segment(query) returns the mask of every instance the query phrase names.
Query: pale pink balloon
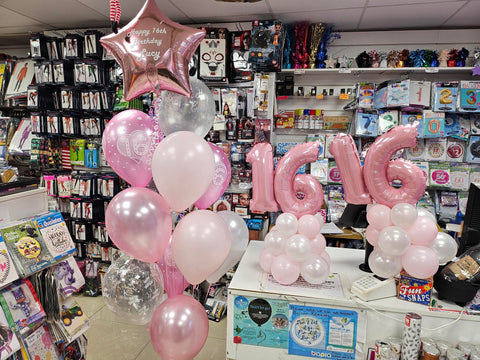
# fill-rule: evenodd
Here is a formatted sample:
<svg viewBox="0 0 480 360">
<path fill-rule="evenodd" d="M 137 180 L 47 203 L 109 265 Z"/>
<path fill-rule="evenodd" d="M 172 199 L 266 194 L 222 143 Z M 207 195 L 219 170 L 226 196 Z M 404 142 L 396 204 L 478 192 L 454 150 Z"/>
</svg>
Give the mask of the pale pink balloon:
<svg viewBox="0 0 480 360">
<path fill-rule="evenodd" d="M 278 231 L 287 235 L 292 235 L 296 233 L 298 229 L 298 222 L 297 218 L 294 214 L 288 213 L 281 213 L 277 218 L 275 228 L 276 226 L 276 231 Z"/>
<path fill-rule="evenodd" d="M 185 295 L 179 295 L 167 299 L 158 307 L 153 316 L 150 327 L 150 334 L 151 342 L 155 350 L 163 360 L 191 360 L 198 354 L 204 345 L 208 336 L 209 328 L 209 321 L 204 307 L 197 300 Z"/>
<path fill-rule="evenodd" d="M 331 262 L 331 258 L 329 254 L 325 251 L 323 251 L 320 255 L 326 260 L 329 266 L 330 266 Z"/>
<path fill-rule="evenodd" d="M 402 257 L 402 264 L 405 271 L 413 277 L 421 279 L 425 279 L 430 277 L 434 275 L 437 271 L 439 267 L 439 262 L 438 257 L 435 251 L 429 247 L 412 245 Z"/>
<path fill-rule="evenodd" d="M 215 272 L 225 261 L 229 253 L 231 245 L 230 232 L 226 222 L 218 215 L 212 211 L 204 210 L 198 210 L 188 214 L 180 220 L 174 230 L 172 240 L 172 249 L 174 259 L 178 267 L 189 283 L 194 284 L 199 284 Z"/>
<path fill-rule="evenodd" d="M 321 255 L 315 254 L 310 254 L 301 265 L 301 274 L 304 279 L 308 282 L 312 284 L 321 284 L 326 281 L 330 273 L 330 269 L 329 264 Z"/>
<path fill-rule="evenodd" d="M 292 260 L 298 262 L 303 262 L 312 252 L 310 240 L 306 236 L 298 234 L 295 234 L 288 238 L 285 244 L 285 254 Z"/>
<path fill-rule="evenodd" d="M 266 249 L 275 256 L 282 254 L 284 252 L 285 244 L 289 236 L 279 231 L 271 231 L 265 236 L 264 240 L 264 244 Z"/>
<path fill-rule="evenodd" d="M 150 181 L 152 177 L 152 154 L 159 140 L 159 136 L 154 127 L 155 125 L 148 115 L 138 110 L 125 110 L 114 116 L 108 123 L 105 128 L 102 139 L 102 144 L 106 160 L 115 172 L 133 186 L 140 187 L 145 187 Z"/>
<path fill-rule="evenodd" d="M 316 178 L 310 175 L 302 174 L 296 175 L 297 170 L 303 165 L 317 160 L 319 143 L 315 142 L 310 142 L 297 145 L 288 151 L 282 158 L 277 165 L 275 172 L 274 187 L 275 193 L 275 197 L 283 212 L 293 213 L 297 218 L 307 214 L 315 215 L 320 209 L 323 203 L 323 192 L 322 187 Z M 303 197 L 301 200 L 297 198 L 297 193 L 303 193 Z"/>
<path fill-rule="evenodd" d="M 367 212 L 367 220 L 370 226 L 380 230 L 388 226 L 392 226 L 391 217 L 390 215 L 391 211 L 389 207 L 385 205 L 379 204 L 371 206 Z"/>
<path fill-rule="evenodd" d="M 272 275 L 276 281 L 283 285 L 289 285 L 295 282 L 300 274 L 300 266 L 295 262 L 289 259 L 286 255 L 282 254 L 273 259 L 271 266 L 271 271 Z"/>
<path fill-rule="evenodd" d="M 392 207 L 391 212 L 391 219 L 393 224 L 397 226 L 401 227 L 405 229 L 409 228 L 414 222 L 418 216 L 416 207 L 410 204 L 404 203 L 399 203 Z"/>
<path fill-rule="evenodd" d="M 417 127 L 418 123 L 412 125 L 402 125 L 393 128 L 386 133 L 378 137 L 367 153 L 364 163 L 363 171 L 365 183 L 370 194 L 376 202 L 392 207 L 399 203 L 404 203 L 415 204 L 424 194 L 426 187 L 425 178 L 421 169 L 413 163 L 400 159 L 391 161 L 392 156 L 399 150 L 405 148 L 416 146 Z M 396 179 L 402 181 L 402 188 L 397 188 L 392 187 L 391 182 Z"/>
<path fill-rule="evenodd" d="M 259 262 L 262 269 L 264 271 L 267 273 L 271 273 L 271 267 L 272 263 L 275 258 L 275 254 L 274 256 L 268 249 L 263 249 L 261 253 L 260 252 Z"/>
<path fill-rule="evenodd" d="M 164 254 L 168 244 L 172 229 L 172 220 L 170 211 L 166 202 L 159 194 L 149 189 L 137 187 L 133 187 L 124 190 L 119 193 L 112 199 L 107 208 L 105 218 L 106 226 L 109 236 L 117 247 L 124 252 L 139 260 L 147 262 L 156 262 L 160 260 Z"/>
<path fill-rule="evenodd" d="M 410 238 L 413 245 L 430 246 L 436 238 L 438 233 L 438 229 L 437 224 L 427 217 L 418 217 L 413 223 L 407 230 Z"/>
<path fill-rule="evenodd" d="M 311 245 L 312 253 L 318 254 L 322 254 L 325 250 L 326 246 L 326 240 L 324 236 L 325 235 L 319 234 L 312 239 L 311 240 Z"/>
<path fill-rule="evenodd" d="M 398 256 L 390 256 L 384 253 L 379 249 L 375 248 L 368 258 L 368 264 L 373 273 L 380 277 L 384 278 L 388 278 L 396 276 L 402 269 L 402 258 Z"/>
<path fill-rule="evenodd" d="M 406 252 L 409 247 L 411 242 L 407 231 L 400 227 L 396 226 L 390 226 L 381 230 L 378 236 L 378 246 L 384 254 L 391 256 L 401 256 Z"/>
<path fill-rule="evenodd" d="M 373 246 L 377 246 L 378 242 L 378 238 L 380 231 L 371 225 L 368 225 L 366 229 L 365 235 L 368 242 Z"/>
<path fill-rule="evenodd" d="M 356 204 L 369 204 L 373 202 L 367 190 L 363 177 L 362 167 L 356 145 L 351 135 L 341 133 L 336 135 L 329 149 L 330 153 L 334 156 L 337 166 L 339 170 L 344 190 L 344 198 L 347 203 Z"/>
<path fill-rule="evenodd" d="M 231 179 L 231 167 L 230 162 L 225 153 L 221 148 L 214 144 L 208 143 L 213 153 L 215 164 L 215 168 L 212 181 L 206 192 L 195 202 L 195 206 L 200 209 L 205 209 L 211 206 L 216 201 L 217 201 L 227 188 Z"/>
<path fill-rule="evenodd" d="M 274 212 L 278 211 L 278 207 L 274 197 L 274 191 L 273 182 L 274 176 L 273 153 L 273 149 L 270 143 L 262 142 L 264 143 L 258 143 L 246 154 L 246 161 L 252 164 L 252 198 L 250 201 L 250 209 L 253 211 L 265 212 L 266 211 Z"/>
<path fill-rule="evenodd" d="M 171 297 L 182 294 L 184 290 L 189 284 L 185 279 L 183 275 L 176 265 L 171 247 L 171 238 L 163 256 L 157 263 L 157 264 L 161 271 L 163 276 L 164 288 L 168 296 Z"/>
<path fill-rule="evenodd" d="M 297 232 L 298 233 L 305 236 L 310 239 L 312 239 L 317 235 L 320 233 L 321 225 L 315 215 L 312 215 L 308 214 L 303 216 L 298 219 L 298 223 Z"/>
<path fill-rule="evenodd" d="M 179 131 L 171 134 L 164 138 L 158 145 L 153 155 L 152 164 L 153 179 L 158 190 L 169 204 L 170 208 L 178 212 L 184 210 L 200 198 L 205 192 L 211 184 L 215 170 L 215 162 L 212 150 L 206 141 L 193 132 Z"/>
</svg>

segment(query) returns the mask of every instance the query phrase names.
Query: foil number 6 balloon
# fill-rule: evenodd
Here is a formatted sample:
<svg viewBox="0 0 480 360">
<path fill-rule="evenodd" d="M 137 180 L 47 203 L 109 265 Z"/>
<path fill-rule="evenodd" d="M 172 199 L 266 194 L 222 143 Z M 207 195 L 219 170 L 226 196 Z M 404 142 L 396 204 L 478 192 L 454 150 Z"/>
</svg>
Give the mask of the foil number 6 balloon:
<svg viewBox="0 0 480 360">
<path fill-rule="evenodd" d="M 277 201 L 283 212 L 288 212 L 300 217 L 306 214 L 315 215 L 320 209 L 323 203 L 323 192 L 322 187 L 318 181 L 313 176 L 304 174 L 296 175 L 297 170 L 303 165 L 317 160 L 318 152 L 318 143 L 312 141 L 311 143 L 301 144 L 294 147 L 282 158 L 278 164 L 275 172 L 273 170 L 273 153 L 271 143 L 260 143 L 255 145 L 247 155 L 247 161 L 252 163 L 252 180 L 253 182 L 252 199 L 250 203 L 250 208 L 255 211 L 277 211 Z M 302 194 L 301 199 L 297 195 Z"/>
<path fill-rule="evenodd" d="M 377 202 L 391 207 L 399 203 L 407 203 L 414 204 L 422 197 L 426 188 L 426 179 L 421 169 L 413 163 L 400 159 L 391 161 L 392 157 L 399 149 L 416 146 L 416 139 L 418 124 L 397 126 L 376 139 L 368 151 L 362 168 L 355 145 L 351 136 L 344 134 L 337 135 L 330 148 L 330 152 L 334 155 L 342 179 L 346 203 L 365 204 L 372 203 L 372 198 Z M 401 180 L 402 188 L 394 188 L 390 183 L 394 180 Z"/>
</svg>

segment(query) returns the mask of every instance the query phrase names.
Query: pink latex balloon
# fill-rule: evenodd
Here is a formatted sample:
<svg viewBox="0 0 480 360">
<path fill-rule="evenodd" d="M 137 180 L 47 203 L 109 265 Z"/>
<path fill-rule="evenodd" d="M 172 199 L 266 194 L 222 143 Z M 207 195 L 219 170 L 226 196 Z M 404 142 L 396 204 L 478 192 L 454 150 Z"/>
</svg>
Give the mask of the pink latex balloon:
<svg viewBox="0 0 480 360">
<path fill-rule="evenodd" d="M 320 255 L 326 260 L 329 266 L 330 266 L 331 262 L 331 258 L 329 254 L 325 251 L 323 251 Z"/>
<path fill-rule="evenodd" d="M 136 110 L 125 110 L 114 116 L 107 124 L 103 134 L 102 144 L 106 160 L 115 172 L 133 186 L 144 187 L 149 183 L 152 177 L 152 171 L 151 167 L 152 159 L 152 155 L 156 145 L 159 140 L 158 134 L 154 128 L 154 124 L 146 113 Z"/>
<path fill-rule="evenodd" d="M 311 240 L 311 245 L 312 253 L 319 254 L 323 254 L 321 253 L 325 252 L 326 244 L 326 240 L 323 234 L 318 234 L 312 239 Z"/>
<path fill-rule="evenodd" d="M 246 161 L 252 164 L 252 198 L 250 201 L 250 209 L 253 211 L 266 212 L 264 211 L 276 212 L 278 211 L 278 207 L 274 197 L 274 192 L 273 181 L 274 177 L 273 154 L 272 144 L 268 143 L 258 143 L 246 154 Z"/>
<path fill-rule="evenodd" d="M 378 246 L 383 253 L 390 256 L 401 256 L 406 252 L 410 245 L 411 241 L 406 230 L 397 226 L 390 226 L 381 230 L 378 237 Z"/>
<path fill-rule="evenodd" d="M 368 242 L 373 246 L 377 246 L 379 233 L 380 233 L 380 230 L 376 228 L 371 225 L 368 225 L 366 229 L 365 235 Z"/>
<path fill-rule="evenodd" d="M 107 208 L 105 218 L 106 226 L 109 236 L 118 248 L 126 253 L 139 260 L 147 262 L 158 262 L 162 257 L 168 244 L 172 228 L 172 220 L 169 208 L 165 200 L 157 193 L 151 190 L 145 188 L 133 187 L 122 191 L 115 196 L 109 204 Z"/>
<path fill-rule="evenodd" d="M 375 204 L 368 209 L 367 214 L 367 220 L 370 226 L 380 230 L 385 227 L 393 225 L 391 218 L 391 211 L 389 207 L 385 205 L 379 204 Z"/>
<path fill-rule="evenodd" d="M 347 203 L 356 204 L 369 204 L 373 202 L 367 190 L 363 177 L 362 167 L 356 145 L 352 137 L 352 136 L 342 133 L 338 133 L 329 148 L 330 153 L 335 157 L 336 164 L 339 170 L 344 190 L 344 198 Z"/>
<path fill-rule="evenodd" d="M 206 192 L 195 202 L 195 206 L 200 209 L 205 209 L 211 206 L 216 201 L 217 201 L 227 188 L 231 179 L 231 168 L 229 160 L 222 149 L 214 144 L 208 143 L 213 153 L 215 164 L 215 168 L 212 181 Z"/>
<path fill-rule="evenodd" d="M 297 218 L 294 214 L 288 213 L 281 213 L 277 218 L 275 227 L 276 231 L 280 232 L 287 235 L 292 235 L 296 233 L 298 228 L 298 222 Z"/>
<path fill-rule="evenodd" d="M 297 218 L 307 214 L 315 215 L 320 209 L 323 203 L 323 192 L 322 187 L 316 178 L 310 175 L 303 174 L 295 175 L 298 169 L 303 165 L 317 160 L 318 152 L 318 144 L 316 141 L 297 145 L 291 149 L 281 159 L 276 167 L 274 185 L 275 197 L 283 212 L 293 213 Z M 305 195 L 301 201 L 296 197 L 299 192 Z"/>
<path fill-rule="evenodd" d="M 119 30 L 117 34 L 113 33 L 103 37 L 99 40 L 105 48 L 110 51 L 122 68 L 123 74 L 124 98 L 128 101 L 151 90 L 158 93 L 162 90 L 172 91 L 187 96 L 191 94 L 189 78 L 188 65 L 196 49 L 205 35 L 205 30 L 196 29 L 179 24 L 169 19 L 158 9 L 155 0 L 147 0 L 138 14 L 125 26 Z"/>
<path fill-rule="evenodd" d="M 418 217 L 413 223 L 407 230 L 410 238 L 413 245 L 430 246 L 436 238 L 438 233 L 438 229 L 437 224 L 427 217 Z"/>
<path fill-rule="evenodd" d="M 272 254 L 267 248 L 263 249 L 261 253 L 260 252 L 259 262 L 262 269 L 264 271 L 267 273 L 271 273 L 271 267 L 272 263 L 276 256 Z"/>
<path fill-rule="evenodd" d="M 164 289 L 169 297 L 177 296 L 182 294 L 184 290 L 189 284 L 185 279 L 183 275 L 176 265 L 173 255 L 171 247 L 171 237 L 163 257 L 157 263 L 163 275 Z"/>
<path fill-rule="evenodd" d="M 302 262 L 312 253 L 311 244 L 310 240 L 306 236 L 298 234 L 295 234 L 288 238 L 285 244 L 285 254 L 292 260 L 296 262 Z"/>
<path fill-rule="evenodd" d="M 272 275 L 276 281 L 283 285 L 289 285 L 295 282 L 300 274 L 300 266 L 295 262 L 289 259 L 286 255 L 282 254 L 273 259 L 271 266 L 271 271 Z"/>
<path fill-rule="evenodd" d="M 204 308 L 197 300 L 185 295 L 179 295 L 167 299 L 158 307 L 153 316 L 150 328 L 150 334 L 151 342 L 155 350 L 163 360 L 191 360 L 198 354 L 204 345 L 208 336 L 209 328 L 208 318 Z"/>
<path fill-rule="evenodd" d="M 316 217 L 317 216 L 307 214 L 307 215 L 302 216 L 298 221 L 297 232 L 302 235 L 306 236 L 307 238 L 312 239 L 320 233 L 321 225 Z"/>
<path fill-rule="evenodd" d="M 231 245 L 230 232 L 226 222 L 218 215 L 212 211 L 204 210 L 198 210 L 188 214 L 180 220 L 174 230 L 172 240 L 172 249 L 174 258 L 178 267 L 189 283 L 194 284 L 199 284 L 215 272 L 225 261 L 229 253 Z"/>
<path fill-rule="evenodd" d="M 393 161 L 389 161 L 397 151 L 403 148 L 412 147 L 416 145 L 417 128 L 418 122 L 411 125 L 403 125 L 395 127 L 376 139 L 376 140 L 367 153 L 363 170 L 365 183 L 370 194 L 376 202 L 392 207 L 396 204 L 401 203 L 415 204 L 424 194 L 426 187 L 425 179 L 422 170 L 412 163 L 401 159 Z M 402 180 L 402 188 L 392 188 L 391 181 L 395 179 Z"/>
<path fill-rule="evenodd" d="M 211 149 L 207 142 L 195 133 L 183 131 L 179 131 L 171 134 L 164 138 L 158 145 L 153 155 L 152 164 L 153 179 L 158 190 L 169 204 L 170 208 L 178 212 L 184 210 L 200 198 L 205 192 L 211 184 L 215 170 L 215 160 Z"/>
<path fill-rule="evenodd" d="M 439 267 L 439 261 L 436 252 L 432 249 L 428 247 L 412 245 L 402 257 L 402 264 L 405 271 L 412 276 L 416 278 L 423 279 L 433 276 L 437 271 Z"/>
</svg>

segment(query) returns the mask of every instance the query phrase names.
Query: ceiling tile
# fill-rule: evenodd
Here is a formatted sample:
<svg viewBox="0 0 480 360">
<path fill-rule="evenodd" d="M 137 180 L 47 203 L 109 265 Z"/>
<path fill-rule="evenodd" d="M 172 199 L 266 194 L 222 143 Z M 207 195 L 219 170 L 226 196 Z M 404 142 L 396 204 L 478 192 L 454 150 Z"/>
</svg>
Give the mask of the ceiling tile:
<svg viewBox="0 0 480 360">
<path fill-rule="evenodd" d="M 23 26 L 38 25 L 42 23 L 33 19 L 17 13 L 8 9 L 0 7 L 0 27 L 4 28 L 11 27 L 18 27 Z M 26 31 L 21 31 L 24 32 Z"/>
<path fill-rule="evenodd" d="M 236 19 L 238 16 L 256 14 L 269 14 L 270 12 L 265 2 L 265 1 L 254 3 L 234 3 L 218 2 L 214 0 L 175 0 L 175 5 L 180 9 L 188 16 L 193 19 L 202 18 L 208 18 L 212 19 L 223 16 L 229 15 L 232 19 Z"/>
<path fill-rule="evenodd" d="M 397 0 L 393 2 L 391 1 L 393 0 L 369 0 L 368 5 L 370 7 L 379 6 L 400 5 L 412 4 L 431 3 L 452 2 L 457 0 L 403 0 Z M 442 6 L 438 4 L 434 5 L 429 5 L 432 6 Z"/>
<path fill-rule="evenodd" d="M 70 23 L 70 27 L 76 27 L 86 20 L 99 20 L 108 21 L 109 17 L 109 12 L 101 13 L 90 8 L 74 0 L 52 0 L 30 1 L 8 0 L 2 0 L 2 6 L 3 6 L 18 13 L 27 15 L 32 18 L 43 23 L 49 24 L 61 22 Z"/>
<path fill-rule="evenodd" d="M 245 30 L 251 29 L 251 24 L 254 19 L 268 20 L 272 20 L 274 19 L 273 15 L 269 14 L 250 14 L 248 15 L 228 15 L 212 17 L 213 16 L 207 17 L 195 17 L 195 24 L 199 24 L 222 23 L 240 23 L 238 22 L 248 23 L 248 25 L 241 27 Z"/>
<path fill-rule="evenodd" d="M 331 10 L 340 9 L 363 8 L 367 0 L 343 0 L 329 1 L 307 0 L 297 0 L 293 1 L 277 0 L 268 0 L 274 14 L 292 12 L 302 12 L 317 11 L 321 10 L 324 11 Z"/>
<path fill-rule="evenodd" d="M 396 6 L 370 7 L 365 10 L 359 29 L 363 30 L 368 29 L 386 29 L 425 28 L 429 27 L 438 28 L 453 13 L 458 10 L 461 6 L 465 4 L 465 1 L 446 2 L 439 6 L 434 6 L 426 4 L 404 5 Z M 435 12 L 433 15 L 433 8 L 435 8 Z"/>
<path fill-rule="evenodd" d="M 479 19 L 480 9 L 480 1 L 472 1 L 465 6 L 457 13 L 451 18 L 447 20 L 444 25 L 447 26 L 452 27 L 456 26 L 461 27 L 478 27 L 480 23 Z"/>
<path fill-rule="evenodd" d="M 0 34 L 26 34 L 32 32 L 39 32 L 52 29 L 52 27 L 48 25 L 44 24 L 40 24 L 38 25 L 18 26 L 0 27 Z M 0 41 L 0 45 L 4 45 L 1 38 Z M 22 42 L 18 42 L 19 45 L 22 45 Z"/>
<path fill-rule="evenodd" d="M 276 14 L 278 19 L 286 23 L 292 23 L 308 20 L 312 23 L 321 22 L 333 24 L 336 31 L 355 30 L 363 10 L 364 9 L 348 9 L 340 10 L 320 11 L 298 12 Z"/>
</svg>

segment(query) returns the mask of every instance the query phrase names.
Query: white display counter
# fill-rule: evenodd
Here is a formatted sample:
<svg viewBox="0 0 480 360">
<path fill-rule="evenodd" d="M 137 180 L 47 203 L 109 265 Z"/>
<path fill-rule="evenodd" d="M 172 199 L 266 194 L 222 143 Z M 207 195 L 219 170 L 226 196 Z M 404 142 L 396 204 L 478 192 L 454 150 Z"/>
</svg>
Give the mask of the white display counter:
<svg viewBox="0 0 480 360">
<path fill-rule="evenodd" d="M 366 359 L 368 348 L 373 348 L 376 340 L 392 337 L 401 338 L 406 312 L 414 312 L 422 316 L 422 336 L 446 340 L 452 343 L 465 342 L 480 344 L 480 316 L 466 314 L 461 307 L 449 302 L 437 300 L 438 307 L 433 308 L 400 300 L 394 297 L 365 302 L 350 294 L 351 282 L 368 275 L 357 267 L 364 261 L 364 250 L 337 248 L 326 248 L 331 258 L 331 274 L 338 273 L 344 293 L 329 289 L 320 289 L 320 286 L 283 286 L 268 279 L 260 267 L 258 259 L 263 246 L 262 241 L 251 241 L 245 254 L 229 286 L 228 297 L 227 336 L 227 359 L 301 359 L 305 356 L 290 355 L 284 341 L 280 339 L 286 335 L 280 330 L 287 324 L 279 326 L 277 333 L 271 324 L 272 332 L 268 332 L 269 323 L 248 323 L 249 317 L 248 308 L 241 308 L 243 300 L 265 299 L 273 303 L 272 313 L 269 321 L 273 321 L 275 309 L 298 305 L 308 307 L 349 310 L 358 313 L 356 334 L 355 359 Z M 255 335 L 259 337 L 258 346 L 255 340 Z"/>
</svg>

